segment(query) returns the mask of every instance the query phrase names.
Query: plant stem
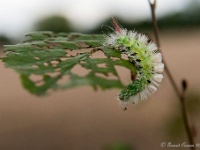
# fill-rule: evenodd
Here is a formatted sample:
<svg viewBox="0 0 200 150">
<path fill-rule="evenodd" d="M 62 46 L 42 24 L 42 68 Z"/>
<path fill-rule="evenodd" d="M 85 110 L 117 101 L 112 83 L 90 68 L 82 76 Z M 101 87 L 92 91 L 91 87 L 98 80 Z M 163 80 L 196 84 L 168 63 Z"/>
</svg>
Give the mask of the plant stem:
<svg viewBox="0 0 200 150">
<path fill-rule="evenodd" d="M 151 0 L 148 2 L 150 3 L 151 11 L 153 25 L 155 36 L 155 38 L 158 48 L 160 48 L 160 43 L 158 31 L 158 27 L 156 19 L 155 8 L 156 10 L 155 0 L 153 4 L 153 2 L 151 2 Z"/>
<path fill-rule="evenodd" d="M 161 47 L 159 38 L 158 29 L 157 21 L 155 13 L 155 3 L 150 3 L 151 9 L 152 18 L 154 31 L 156 42 L 156 43 L 158 47 L 159 51 L 161 51 Z M 179 97 L 183 96 L 182 95 L 179 90 L 178 87 L 177 87 L 175 82 L 172 76 L 170 71 L 169 70 L 164 58 L 163 57 L 163 61 L 165 65 L 165 70 L 168 76 L 170 81 L 174 88 L 174 89 L 176 92 L 178 96 Z"/>
<path fill-rule="evenodd" d="M 185 86 L 186 82 L 184 81 L 183 90 L 184 91 L 180 92 L 170 71 L 168 68 L 168 67 L 164 58 L 163 57 L 163 62 L 165 65 L 166 74 L 167 74 L 172 85 L 176 93 L 180 100 L 181 106 L 181 111 L 183 116 L 183 120 L 185 127 L 186 133 L 188 138 L 189 144 L 194 146 L 194 147 L 190 147 L 190 150 L 195 150 L 194 140 L 193 134 L 189 124 L 189 119 L 186 108 L 185 101 L 185 94 L 186 88 Z M 155 12 L 155 6 L 156 0 L 149 0 L 149 2 L 151 10 L 153 25 L 155 37 L 156 42 L 158 46 L 158 48 L 161 52 L 160 38 L 159 40 L 158 27 Z"/>
</svg>

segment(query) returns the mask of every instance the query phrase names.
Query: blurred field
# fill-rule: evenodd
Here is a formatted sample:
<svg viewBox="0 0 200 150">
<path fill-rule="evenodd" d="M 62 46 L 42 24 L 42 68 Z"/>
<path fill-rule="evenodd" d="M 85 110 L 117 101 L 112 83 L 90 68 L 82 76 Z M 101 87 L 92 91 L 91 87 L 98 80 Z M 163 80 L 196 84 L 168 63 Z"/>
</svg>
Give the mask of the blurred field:
<svg viewBox="0 0 200 150">
<path fill-rule="evenodd" d="M 0 61 L 0 149 L 3 150 L 103 150 L 105 146 L 113 143 L 120 142 L 129 144 L 133 146 L 138 150 L 157 150 L 161 149 L 160 142 L 170 142 L 172 139 L 165 137 L 166 133 L 165 126 L 169 117 L 179 103 L 174 91 L 165 74 L 164 81 L 156 94 L 151 97 L 151 99 L 135 107 L 131 107 L 125 112 L 119 107 L 115 97 L 118 89 L 107 91 L 100 91 L 95 92 L 89 87 L 81 87 L 65 91 L 52 92 L 49 96 L 39 98 L 28 93 L 21 85 L 17 73 L 10 69 L 5 68 Z M 173 75 L 178 83 L 184 78 L 189 82 L 189 87 L 188 92 L 193 91 L 200 92 L 200 73 L 199 69 L 200 61 L 200 29 L 189 29 L 187 30 L 173 30 L 161 32 L 161 42 L 164 56 Z M 197 132 L 200 133 L 199 120 L 193 120 L 197 129 Z M 123 78 L 128 78 L 130 74 L 124 74 Z M 199 135 L 197 137 L 196 142 L 200 141 Z M 183 142 L 187 142 L 187 139 L 183 140 Z M 178 150 L 182 148 L 175 148 Z"/>
</svg>

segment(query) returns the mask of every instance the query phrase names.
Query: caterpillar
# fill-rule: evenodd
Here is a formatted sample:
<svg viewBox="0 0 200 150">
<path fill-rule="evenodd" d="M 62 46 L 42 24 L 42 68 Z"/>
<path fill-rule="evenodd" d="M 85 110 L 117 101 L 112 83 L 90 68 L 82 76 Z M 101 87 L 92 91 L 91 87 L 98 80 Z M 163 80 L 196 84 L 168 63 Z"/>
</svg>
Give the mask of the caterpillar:
<svg viewBox="0 0 200 150">
<path fill-rule="evenodd" d="M 118 98 L 124 110 L 126 110 L 129 103 L 137 104 L 141 101 L 145 100 L 146 99 L 155 92 L 156 92 L 160 82 L 162 81 L 163 77 L 162 73 L 164 69 L 164 65 L 162 62 L 162 56 L 160 52 L 158 52 L 158 49 L 155 43 L 149 41 L 148 37 L 144 34 L 138 33 L 135 31 L 129 31 L 126 29 L 121 27 L 118 23 L 115 18 L 111 18 L 113 19 L 114 30 L 114 33 L 109 33 L 106 37 L 104 45 L 111 46 L 122 54 L 126 54 L 128 57 L 129 61 L 130 61 L 135 65 L 137 72 L 135 79 L 125 86 L 125 88 L 121 90 L 118 94 Z"/>
</svg>

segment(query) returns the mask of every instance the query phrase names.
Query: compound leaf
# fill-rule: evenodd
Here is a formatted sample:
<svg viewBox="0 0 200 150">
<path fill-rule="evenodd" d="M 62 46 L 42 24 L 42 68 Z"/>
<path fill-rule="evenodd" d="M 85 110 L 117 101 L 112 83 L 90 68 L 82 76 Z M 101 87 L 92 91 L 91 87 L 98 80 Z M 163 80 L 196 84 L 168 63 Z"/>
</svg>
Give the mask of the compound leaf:
<svg viewBox="0 0 200 150">
<path fill-rule="evenodd" d="M 41 95 L 46 94 L 47 91 L 51 89 L 66 89 L 82 85 L 90 85 L 95 89 L 99 88 L 103 89 L 118 88 L 123 88 L 123 84 L 121 81 L 117 71 L 116 66 L 124 67 L 130 70 L 134 75 L 136 72 L 134 65 L 128 60 L 122 59 L 120 53 L 114 49 L 108 46 L 107 47 L 103 46 L 104 39 L 104 35 L 92 35 L 76 33 L 67 34 L 65 33 L 58 33 L 56 34 L 52 32 L 47 31 L 45 32 L 33 32 L 26 35 L 27 37 L 24 41 L 18 44 L 14 45 L 6 45 L 4 51 L 7 55 L 2 59 L 6 66 L 15 70 L 19 73 L 22 84 L 29 92 L 37 95 Z M 100 58 L 98 52 L 101 52 L 101 56 L 104 55 Z M 95 53 L 98 56 L 94 57 Z"/>
</svg>

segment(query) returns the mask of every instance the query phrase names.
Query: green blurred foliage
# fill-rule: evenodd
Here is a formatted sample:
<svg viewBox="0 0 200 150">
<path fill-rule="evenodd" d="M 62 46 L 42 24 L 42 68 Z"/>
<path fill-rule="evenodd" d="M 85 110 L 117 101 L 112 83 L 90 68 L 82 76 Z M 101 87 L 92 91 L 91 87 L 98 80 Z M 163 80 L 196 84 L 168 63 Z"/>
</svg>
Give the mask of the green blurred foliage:
<svg viewBox="0 0 200 150">
<path fill-rule="evenodd" d="M 0 52 L 4 51 L 3 50 L 3 45 L 10 45 L 11 44 L 11 40 L 6 36 L 4 35 L 0 35 Z"/>
<path fill-rule="evenodd" d="M 0 45 L 9 44 L 11 43 L 10 39 L 6 36 L 4 35 L 0 35 Z"/>
<path fill-rule="evenodd" d="M 161 18 L 158 22 L 159 27 L 162 28 L 173 28 L 186 27 L 184 28 L 191 27 L 200 27 L 200 16 L 199 18 L 200 10 L 200 3 L 199 3 L 196 1 L 191 1 L 191 2 L 184 11 L 178 13 L 172 14 L 168 16 Z"/>
<path fill-rule="evenodd" d="M 193 116 L 194 118 L 194 119 L 199 115 L 200 111 L 200 96 L 198 92 L 192 92 L 186 95 L 186 104 L 188 111 L 192 118 Z"/>
<path fill-rule="evenodd" d="M 117 16 L 115 16 L 115 17 L 120 25 L 125 28 L 129 30 L 135 30 L 135 29 L 139 32 L 144 32 L 142 33 L 147 32 L 144 30 L 152 29 L 152 23 L 150 22 L 144 22 L 137 24 L 133 21 L 134 22 L 127 22 L 125 21 L 121 18 Z M 110 28 L 113 28 L 113 24 L 111 20 L 111 18 L 106 19 L 105 21 L 101 22 L 101 26 L 102 25 L 100 29 L 99 26 L 96 28 L 92 30 L 88 31 L 88 33 L 97 33 L 95 34 L 99 33 L 99 34 L 103 32 L 103 33 L 107 34 L 105 33 L 110 33 L 114 31 Z"/>
<path fill-rule="evenodd" d="M 56 33 L 63 32 L 70 32 L 73 30 L 70 27 L 69 23 L 65 17 L 57 15 L 53 15 L 55 16 L 50 16 L 46 18 L 40 20 L 36 23 L 35 27 L 37 31 L 52 31 Z"/>
<path fill-rule="evenodd" d="M 184 141 L 185 138 L 186 140 L 186 135 L 184 126 L 183 119 L 180 113 L 175 114 L 175 112 L 173 116 L 169 116 L 171 117 L 168 121 L 167 119 L 168 123 L 166 123 L 167 131 L 164 133 L 167 133 L 167 138 L 171 139 L 168 141 Z"/>
<path fill-rule="evenodd" d="M 157 22 L 160 30 L 171 29 L 176 28 L 174 29 L 181 28 L 196 27 L 200 27 L 200 16 L 199 18 L 200 10 L 200 3 L 196 1 L 191 1 L 187 7 L 183 11 L 175 13 L 170 14 L 165 16 L 161 18 L 158 18 Z M 135 29 L 140 32 L 145 32 L 152 29 L 153 28 L 151 19 L 143 21 L 144 22 L 137 23 L 133 20 L 130 20 L 129 22 L 122 20 L 124 19 L 117 16 L 115 16 L 120 24 L 124 27 L 129 30 L 133 30 Z M 100 29 L 98 26 L 96 29 L 90 31 L 89 33 L 102 33 L 102 29 L 105 33 L 109 32 L 107 31 L 105 30 L 109 30 L 110 33 L 112 30 L 105 26 L 102 27 L 104 28 Z M 107 25 L 111 27 L 113 27 L 112 22 L 111 24 L 110 17 L 100 24 L 103 25 Z"/>
<path fill-rule="evenodd" d="M 131 148 L 133 147 L 128 144 L 122 143 L 114 143 L 109 145 L 108 145 L 103 149 L 106 150 L 136 150 L 133 148 Z"/>
<path fill-rule="evenodd" d="M 179 103 L 176 103 L 179 105 L 176 105 L 174 110 L 167 120 L 165 121 L 167 121 L 166 125 L 166 129 L 167 137 L 171 138 L 169 139 L 172 140 L 176 141 L 178 140 L 182 140 L 186 139 L 186 132 L 184 126 L 183 119 L 182 115 L 180 111 L 181 107 Z M 189 116 L 193 123 L 195 124 L 195 118 L 196 120 L 199 115 L 200 111 L 200 96 L 198 92 L 195 92 L 193 91 L 186 94 L 185 99 L 186 108 Z"/>
</svg>

